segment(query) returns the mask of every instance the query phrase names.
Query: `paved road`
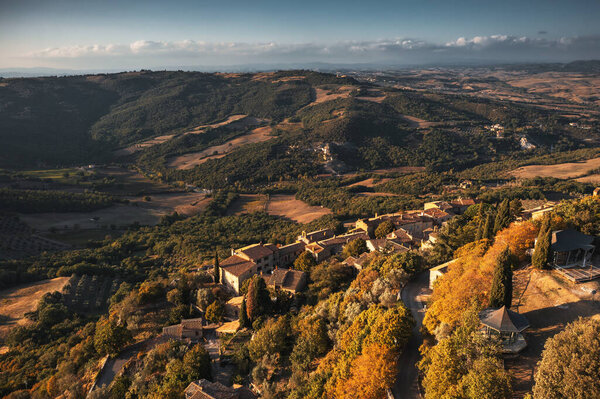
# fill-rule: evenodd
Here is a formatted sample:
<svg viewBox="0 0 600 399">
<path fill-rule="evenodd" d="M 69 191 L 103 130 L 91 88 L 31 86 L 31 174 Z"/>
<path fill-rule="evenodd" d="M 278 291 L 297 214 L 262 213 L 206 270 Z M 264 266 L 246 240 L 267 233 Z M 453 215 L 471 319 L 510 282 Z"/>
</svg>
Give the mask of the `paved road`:
<svg viewBox="0 0 600 399">
<path fill-rule="evenodd" d="M 105 367 L 102 372 L 98 379 L 96 386 L 99 388 L 105 386 L 109 386 L 115 377 L 121 370 L 127 361 L 133 357 L 138 352 L 134 350 L 130 350 L 122 353 L 115 358 L 109 358 L 106 363 Z"/>
<path fill-rule="evenodd" d="M 161 343 L 166 341 L 160 336 L 142 341 L 130 346 L 114 358 L 110 357 L 107 361 L 103 370 L 97 380 L 96 387 L 109 386 L 113 380 L 120 372 L 125 364 L 134 356 L 139 352 L 143 350 L 146 351 Z"/>
<path fill-rule="evenodd" d="M 422 342 L 422 337 L 420 331 L 424 315 L 423 304 L 416 298 L 420 295 L 428 293 L 429 276 L 429 272 L 426 271 L 419 274 L 415 279 L 411 281 L 403 288 L 401 296 L 405 305 L 411 312 L 416 322 L 412 335 L 409 340 L 405 349 L 399 359 L 399 367 L 396 382 L 392 388 L 392 393 L 396 399 L 416 399 L 420 398 L 418 388 L 416 363 L 419 361 L 420 356 L 418 350 Z"/>
</svg>

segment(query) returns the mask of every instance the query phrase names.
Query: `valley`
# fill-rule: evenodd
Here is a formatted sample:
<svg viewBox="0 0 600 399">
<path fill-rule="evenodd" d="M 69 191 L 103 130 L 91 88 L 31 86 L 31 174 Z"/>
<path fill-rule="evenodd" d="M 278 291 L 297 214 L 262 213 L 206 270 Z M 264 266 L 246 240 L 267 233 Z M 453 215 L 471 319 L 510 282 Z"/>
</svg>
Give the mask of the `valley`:
<svg viewBox="0 0 600 399">
<path fill-rule="evenodd" d="M 546 223 L 551 234 L 562 229 L 597 237 L 600 131 L 597 75 L 583 70 L 555 71 L 559 66 L 431 68 L 326 73 L 303 70 L 248 73 L 210 73 L 150 70 L 82 76 L 1 79 L 0 88 L 0 130 L 0 239 L 0 364 L 12 366 L 0 375 L 0 396 L 20 391 L 43 398 L 70 390 L 93 397 L 179 397 L 192 381 L 215 381 L 274 398 L 353 398 L 347 387 L 360 386 L 373 366 L 389 377 L 369 380 L 376 399 L 390 395 L 416 397 L 419 385 L 426 398 L 437 398 L 446 390 L 475 389 L 480 376 L 494 380 L 493 387 L 511 392 L 504 397 L 523 398 L 533 391 L 544 344 L 578 318 L 592 319 L 597 313 L 597 282 L 569 283 L 550 262 L 533 267 Z M 473 339 L 483 332 L 478 314 L 492 302 L 492 286 L 499 290 L 495 274 L 507 272 L 512 271 L 509 308 L 527 317 L 531 326 L 523 334 L 529 345 L 518 357 L 503 356 L 499 342 Z M 429 273 L 441 280 L 426 288 Z M 32 362 L 39 362 L 39 373 L 30 373 Z M 445 351 L 447 344 L 468 351 Z M 453 374 L 443 384 L 436 376 Z"/>
</svg>

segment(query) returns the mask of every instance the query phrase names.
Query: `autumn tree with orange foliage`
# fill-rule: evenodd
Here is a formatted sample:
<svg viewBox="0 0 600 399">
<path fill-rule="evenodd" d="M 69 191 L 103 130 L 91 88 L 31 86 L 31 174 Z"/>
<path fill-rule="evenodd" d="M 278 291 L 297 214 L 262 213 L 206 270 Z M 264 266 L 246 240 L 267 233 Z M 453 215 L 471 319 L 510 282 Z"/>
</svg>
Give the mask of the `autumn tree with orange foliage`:
<svg viewBox="0 0 600 399">
<path fill-rule="evenodd" d="M 356 398 L 371 399 L 377 399 L 385 397 L 387 389 L 393 384 L 397 368 L 397 357 L 395 353 L 391 348 L 377 344 L 371 344 L 363 349 L 363 353 L 352 362 L 350 378 L 344 381 L 338 381 L 336 388 L 335 397 L 338 399 L 352 399 Z"/>
<path fill-rule="evenodd" d="M 536 234 L 537 228 L 530 222 L 515 222 L 497 234 L 491 247 L 486 251 L 488 244 L 487 240 L 476 241 L 458 249 L 455 253 L 456 260 L 448 269 L 446 275 L 438 281 L 432 295 L 432 300 L 424 319 L 424 325 L 430 333 L 435 333 L 440 325 L 446 325 L 452 328 L 456 326 L 461 316 L 474 301 L 484 304 L 489 302 L 489 296 L 496 260 L 507 246 L 513 256 L 520 261 L 524 261 L 527 257 L 526 250 L 532 247 Z"/>
<path fill-rule="evenodd" d="M 377 305 L 373 305 L 366 310 L 362 312 L 340 336 L 337 347 L 328 353 L 318 366 L 317 373 L 325 373 L 330 375 L 329 379 L 325 385 L 325 398 L 338 398 L 338 394 L 343 391 L 342 386 L 348 383 L 353 376 L 355 363 L 359 357 L 368 355 L 368 348 L 374 345 L 385 348 L 398 356 L 408 340 L 414 323 L 411 314 L 404 306 L 400 305 L 390 309 Z M 392 384 L 385 380 L 381 382 L 388 389 Z"/>
</svg>

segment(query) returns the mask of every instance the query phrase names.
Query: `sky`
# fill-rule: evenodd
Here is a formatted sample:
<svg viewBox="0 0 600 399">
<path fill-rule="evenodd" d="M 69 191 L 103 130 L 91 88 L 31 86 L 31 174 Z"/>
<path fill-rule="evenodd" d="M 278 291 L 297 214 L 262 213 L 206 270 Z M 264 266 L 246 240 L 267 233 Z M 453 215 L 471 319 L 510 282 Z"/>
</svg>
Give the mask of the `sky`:
<svg viewBox="0 0 600 399">
<path fill-rule="evenodd" d="M 343 1 L 339 0 L 261 1 L 222 0 L 218 1 L 95 0 L 0 0 L 0 68 L 48 68 L 94 70 L 116 70 L 178 68 L 204 66 L 253 65 L 315 63 L 404 65 L 533 62 L 565 62 L 581 59 L 600 59 L 600 0 L 476 0 L 395 0 Z"/>
</svg>

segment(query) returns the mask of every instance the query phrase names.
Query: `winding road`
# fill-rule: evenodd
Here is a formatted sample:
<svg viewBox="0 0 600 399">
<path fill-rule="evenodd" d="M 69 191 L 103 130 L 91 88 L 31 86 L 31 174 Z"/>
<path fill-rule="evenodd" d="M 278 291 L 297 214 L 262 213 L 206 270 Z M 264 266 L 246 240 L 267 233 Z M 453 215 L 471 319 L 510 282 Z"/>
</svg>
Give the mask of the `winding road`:
<svg viewBox="0 0 600 399">
<path fill-rule="evenodd" d="M 418 389 L 417 372 L 416 364 L 420 359 L 419 348 L 422 343 L 422 337 L 420 331 L 424 315 L 424 309 L 423 305 L 419 300 L 419 296 L 429 293 L 429 271 L 423 271 L 416 278 L 407 283 L 401 293 L 401 298 L 405 305 L 411 312 L 416 323 L 412 335 L 399 359 L 399 366 L 396 381 L 392 388 L 392 392 L 395 399 L 417 399 L 421 397 Z"/>
</svg>

